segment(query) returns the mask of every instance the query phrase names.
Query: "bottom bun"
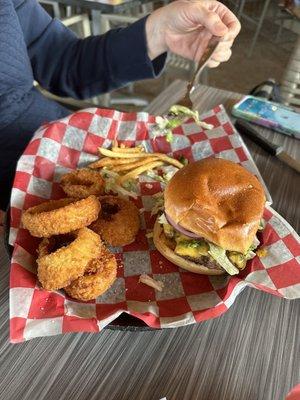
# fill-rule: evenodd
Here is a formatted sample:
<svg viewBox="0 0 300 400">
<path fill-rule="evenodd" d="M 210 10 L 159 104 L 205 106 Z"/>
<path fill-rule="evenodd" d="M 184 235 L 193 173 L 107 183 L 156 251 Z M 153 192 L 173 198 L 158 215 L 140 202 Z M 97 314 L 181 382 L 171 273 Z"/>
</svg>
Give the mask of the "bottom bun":
<svg viewBox="0 0 300 400">
<path fill-rule="evenodd" d="M 209 268 L 203 265 L 193 262 L 182 257 L 176 254 L 167 244 L 167 240 L 160 224 L 157 219 L 154 226 L 153 236 L 153 240 L 155 245 L 157 249 L 163 256 L 174 264 L 184 269 L 194 273 L 208 275 L 221 275 L 225 273 L 225 270 L 222 270 L 214 268 Z"/>
</svg>

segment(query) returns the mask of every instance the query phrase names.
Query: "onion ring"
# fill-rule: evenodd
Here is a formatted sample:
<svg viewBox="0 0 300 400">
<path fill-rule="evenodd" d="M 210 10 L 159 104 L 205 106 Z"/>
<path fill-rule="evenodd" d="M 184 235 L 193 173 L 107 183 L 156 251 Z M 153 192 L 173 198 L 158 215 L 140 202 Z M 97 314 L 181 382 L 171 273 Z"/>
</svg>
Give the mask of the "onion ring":
<svg viewBox="0 0 300 400">
<path fill-rule="evenodd" d="M 60 183 L 62 188 L 67 195 L 74 198 L 85 198 L 91 195 L 101 195 L 104 191 L 104 181 L 99 171 L 84 168 L 77 170 L 73 171 L 62 176 Z"/>
<path fill-rule="evenodd" d="M 101 239 L 96 233 L 87 228 L 83 228 L 66 236 L 56 236 L 49 238 L 44 238 L 39 246 L 37 263 L 38 265 L 38 279 L 45 290 L 56 290 L 64 287 L 68 285 L 74 280 L 83 275 L 89 262 L 94 258 L 99 257 L 101 253 Z"/>
<path fill-rule="evenodd" d="M 111 253 L 103 246 L 103 248 L 100 257 L 91 261 L 88 266 L 84 275 L 73 281 L 72 281 L 70 285 L 64 288 L 64 289 L 69 296 L 77 300 L 86 301 L 95 299 L 102 294 L 112 285 L 116 278 L 117 272 L 117 264 L 115 256 Z"/>
<path fill-rule="evenodd" d="M 100 196 L 101 211 L 97 220 L 89 227 L 100 235 L 103 240 L 108 244 L 114 246 L 123 246 L 132 243 L 135 239 L 140 227 L 140 223 L 139 212 L 136 206 L 131 201 L 115 196 Z"/>
<path fill-rule="evenodd" d="M 101 207 L 98 199 L 94 196 L 89 196 L 88 198 L 80 200 L 78 199 L 69 198 L 57 200 L 51 200 L 30 208 L 25 211 L 22 216 L 22 223 L 24 228 L 28 229 L 32 236 L 39 237 L 49 237 L 53 235 L 64 234 L 81 228 L 90 224 L 97 219 Z"/>
</svg>

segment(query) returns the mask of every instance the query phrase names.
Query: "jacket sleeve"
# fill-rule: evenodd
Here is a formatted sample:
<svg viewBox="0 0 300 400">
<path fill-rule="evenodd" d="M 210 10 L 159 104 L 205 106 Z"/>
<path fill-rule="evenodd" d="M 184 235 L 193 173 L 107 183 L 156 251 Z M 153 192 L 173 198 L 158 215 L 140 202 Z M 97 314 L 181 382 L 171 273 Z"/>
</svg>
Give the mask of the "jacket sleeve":
<svg viewBox="0 0 300 400">
<path fill-rule="evenodd" d="M 33 70 L 34 78 L 46 89 L 53 93 L 63 96 L 69 96 L 82 99 L 91 97 L 125 85 L 130 82 L 155 77 L 161 72 L 165 63 L 166 53 L 152 61 L 148 58 L 145 30 L 146 17 L 125 28 L 112 30 L 103 35 L 80 39 L 57 19 L 52 19 L 35 0 L 26 0 L 18 8 L 18 15 L 24 34 L 27 47 Z"/>
</svg>

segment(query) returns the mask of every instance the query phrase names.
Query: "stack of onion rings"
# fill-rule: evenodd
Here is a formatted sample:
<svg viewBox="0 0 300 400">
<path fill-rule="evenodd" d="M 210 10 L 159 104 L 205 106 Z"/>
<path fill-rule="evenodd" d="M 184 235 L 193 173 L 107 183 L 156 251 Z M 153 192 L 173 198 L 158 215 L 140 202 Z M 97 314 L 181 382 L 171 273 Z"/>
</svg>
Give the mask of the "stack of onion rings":
<svg viewBox="0 0 300 400">
<path fill-rule="evenodd" d="M 24 228 L 28 229 L 32 236 L 39 237 L 50 237 L 54 235 L 64 234 L 81 228 L 90 224 L 97 219 L 101 207 L 98 199 L 94 196 L 90 196 L 85 199 L 78 200 L 78 199 L 69 198 L 57 200 L 51 200 L 28 209 L 22 214 L 22 223 Z"/>
<path fill-rule="evenodd" d="M 103 245 L 100 257 L 92 260 L 89 264 L 84 275 L 73 281 L 72 281 L 70 285 L 64 288 L 64 289 L 69 296 L 78 300 L 88 301 L 96 298 L 102 294 L 112 285 L 116 278 L 117 272 L 117 264 L 115 256 L 106 249 L 104 245 Z"/>
<path fill-rule="evenodd" d="M 106 243 L 112 246 L 124 246 L 133 242 L 140 228 L 140 221 L 139 212 L 136 206 L 130 201 L 117 196 L 100 196 L 101 210 L 99 216 L 99 218 L 89 227 L 94 231 L 99 234 Z"/>
<path fill-rule="evenodd" d="M 101 240 L 99 236 L 88 228 L 83 228 L 70 234 L 67 238 L 67 243 L 64 243 L 67 237 L 54 236 L 49 239 L 45 237 L 39 245 L 37 262 L 38 266 L 38 278 L 44 288 L 48 290 L 56 290 L 64 287 L 70 284 L 74 280 L 83 275 L 89 263 L 95 258 L 99 257 L 101 253 Z M 56 248 L 62 244 L 66 244 L 61 247 Z"/>
<path fill-rule="evenodd" d="M 124 246 L 134 241 L 140 226 L 139 210 L 131 201 L 115 196 L 103 196 L 96 198 L 104 192 L 104 181 L 99 171 L 84 168 L 64 175 L 61 180 L 61 185 L 65 193 L 71 197 L 58 200 L 51 200 L 30 208 L 23 213 L 22 224 L 33 236 L 43 238 L 39 246 L 37 262 L 38 268 L 38 278 L 43 288 L 47 290 L 53 290 L 64 289 L 69 296 L 78 300 L 87 301 L 94 299 L 104 293 L 115 281 L 117 273 L 117 262 L 115 257 L 105 246 L 101 239 L 113 246 Z"/>
<path fill-rule="evenodd" d="M 91 195 L 99 195 L 103 193 L 104 189 L 104 181 L 99 171 L 84 168 L 82 169 L 76 170 L 62 176 L 60 184 L 65 193 L 69 196 L 75 198 L 85 198 Z"/>
</svg>

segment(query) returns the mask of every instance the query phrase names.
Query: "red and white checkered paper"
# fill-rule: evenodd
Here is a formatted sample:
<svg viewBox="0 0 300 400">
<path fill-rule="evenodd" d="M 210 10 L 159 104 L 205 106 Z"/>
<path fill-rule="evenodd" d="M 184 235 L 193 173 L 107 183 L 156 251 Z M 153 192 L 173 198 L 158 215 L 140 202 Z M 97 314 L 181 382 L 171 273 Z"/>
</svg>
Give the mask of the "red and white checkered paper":
<svg viewBox="0 0 300 400">
<path fill-rule="evenodd" d="M 268 206 L 264 214 L 267 225 L 260 239 L 268 251 L 267 257 L 260 259 L 256 256 L 238 276 L 211 277 L 194 274 L 180 269 L 165 259 L 155 248 L 151 239 L 146 238 L 146 233 L 152 230 L 155 217 L 150 216 L 153 203 L 153 194 L 161 190 L 160 183 L 142 175 L 139 182 L 139 195 L 135 203 L 141 210 L 142 228 L 133 244 L 120 248 L 114 248 L 118 261 L 118 272 L 116 281 L 107 292 L 95 300 L 86 303 L 73 300 L 62 291 L 50 292 L 41 288 L 37 280 L 35 263 L 36 251 L 39 240 L 20 227 L 21 211 L 48 199 L 56 199 L 64 196 L 59 185 L 60 175 L 84 166 L 98 158 L 97 147 L 109 147 L 114 137 L 128 146 L 142 144 L 150 151 L 160 151 L 176 157 L 183 155 L 191 161 L 211 156 L 226 158 L 240 163 L 261 178 L 257 169 L 241 138 L 234 129 L 223 107 L 219 106 L 203 116 L 203 120 L 216 126 L 212 131 L 204 131 L 191 120 L 174 130 L 174 141 L 170 144 L 162 137 L 154 137 L 151 130 L 156 118 L 146 113 L 122 113 L 114 110 L 90 109 L 81 111 L 61 120 L 42 126 L 35 134 L 18 163 L 11 200 L 11 219 L 10 244 L 15 245 L 11 263 L 10 288 L 10 338 L 13 343 L 37 337 L 72 332 L 98 332 L 123 312 L 129 313 L 154 328 L 170 328 L 195 323 L 219 316 L 231 306 L 240 292 L 248 285 L 278 296 L 292 299 L 300 297 L 300 239 L 288 223 Z M 165 283 L 164 289 L 161 293 L 137 281 L 143 272 Z"/>
</svg>

